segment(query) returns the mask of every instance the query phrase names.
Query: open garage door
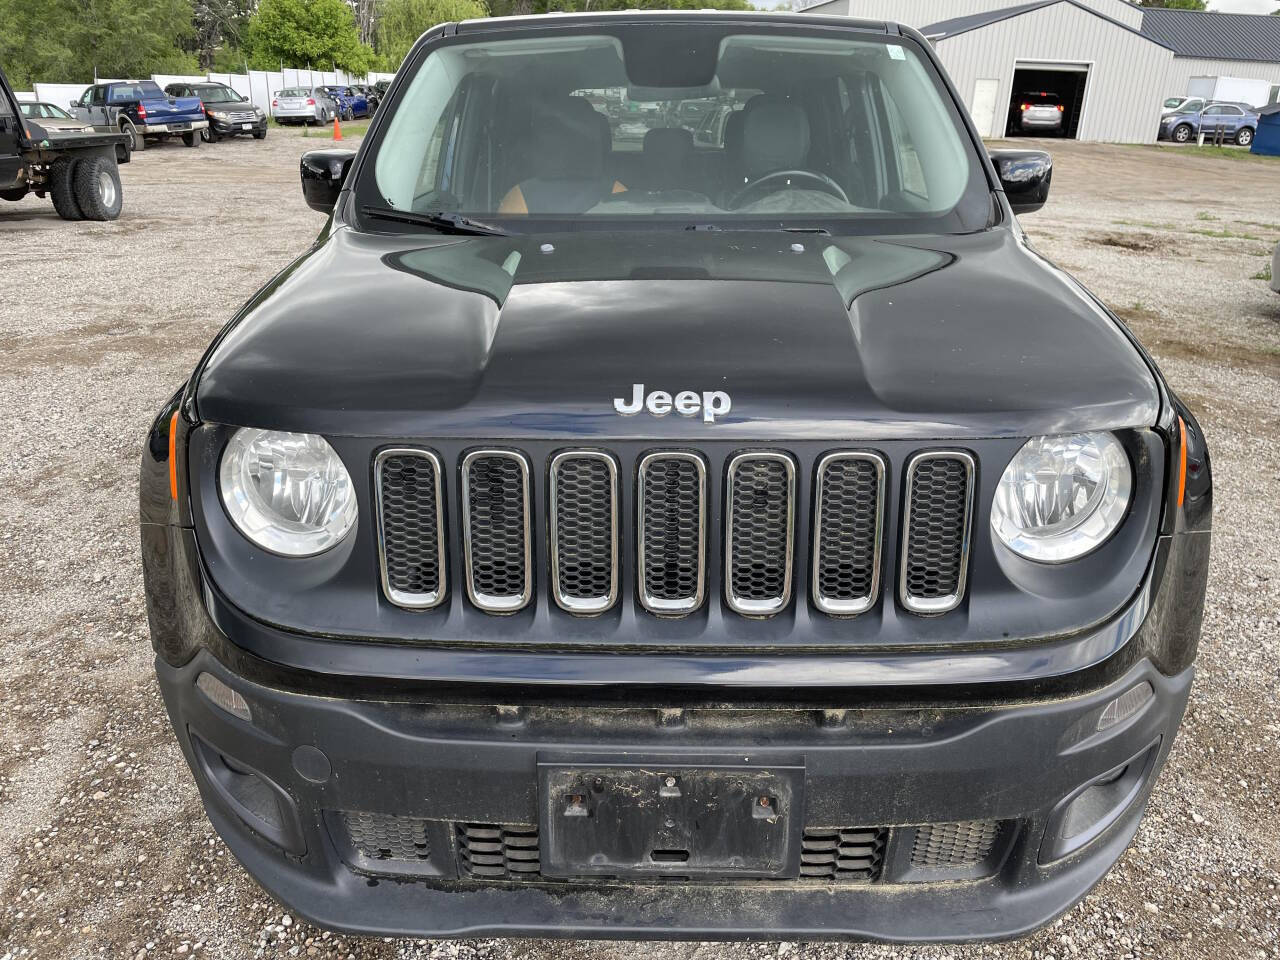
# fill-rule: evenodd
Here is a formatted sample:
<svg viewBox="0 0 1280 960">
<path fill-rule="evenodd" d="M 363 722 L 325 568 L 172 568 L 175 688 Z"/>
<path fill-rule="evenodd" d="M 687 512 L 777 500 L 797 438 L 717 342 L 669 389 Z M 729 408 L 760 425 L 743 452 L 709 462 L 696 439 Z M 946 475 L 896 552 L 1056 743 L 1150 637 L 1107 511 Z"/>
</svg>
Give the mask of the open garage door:
<svg viewBox="0 0 1280 960">
<path fill-rule="evenodd" d="M 1007 136 L 1041 136 L 1077 138 L 1089 80 L 1089 65 L 1078 63 L 1037 63 L 1016 62 L 1008 114 Z"/>
</svg>

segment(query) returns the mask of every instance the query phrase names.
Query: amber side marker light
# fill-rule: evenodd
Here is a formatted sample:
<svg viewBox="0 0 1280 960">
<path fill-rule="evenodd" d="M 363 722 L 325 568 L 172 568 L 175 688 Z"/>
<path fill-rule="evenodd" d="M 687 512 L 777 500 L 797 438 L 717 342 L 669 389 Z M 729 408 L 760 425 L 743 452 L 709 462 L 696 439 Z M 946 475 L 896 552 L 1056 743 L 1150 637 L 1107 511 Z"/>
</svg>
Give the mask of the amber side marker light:
<svg viewBox="0 0 1280 960">
<path fill-rule="evenodd" d="M 176 459 L 176 436 L 179 413 L 175 411 L 170 420 L 168 442 L 168 460 L 171 497 L 174 501 L 178 500 L 177 468 Z M 1184 454 L 1184 470 L 1185 468 L 1185 452 Z"/>
<path fill-rule="evenodd" d="M 1184 505 L 1187 468 L 1187 442 L 1185 422 L 1179 416 L 1180 445 L 1179 468 L 1179 479 L 1177 503 L 1180 508 Z"/>
</svg>

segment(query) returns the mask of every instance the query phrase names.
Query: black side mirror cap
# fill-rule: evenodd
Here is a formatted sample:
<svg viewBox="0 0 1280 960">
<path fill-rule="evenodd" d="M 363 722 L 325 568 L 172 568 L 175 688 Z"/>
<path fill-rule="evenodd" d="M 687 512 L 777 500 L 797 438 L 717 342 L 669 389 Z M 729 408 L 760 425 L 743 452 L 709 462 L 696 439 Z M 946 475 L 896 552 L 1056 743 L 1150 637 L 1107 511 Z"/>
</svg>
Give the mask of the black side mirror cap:
<svg viewBox="0 0 1280 960">
<path fill-rule="evenodd" d="M 1041 209 L 1047 201 L 1051 182 L 1053 165 L 1052 158 L 1047 152 L 1031 150 L 996 150 L 989 153 L 1004 192 L 1015 214 L 1029 213 Z"/>
<path fill-rule="evenodd" d="M 300 160 L 300 174 L 303 194 L 307 204 L 313 209 L 327 214 L 332 212 L 356 154 L 352 150 L 328 149 L 306 152 Z"/>
</svg>

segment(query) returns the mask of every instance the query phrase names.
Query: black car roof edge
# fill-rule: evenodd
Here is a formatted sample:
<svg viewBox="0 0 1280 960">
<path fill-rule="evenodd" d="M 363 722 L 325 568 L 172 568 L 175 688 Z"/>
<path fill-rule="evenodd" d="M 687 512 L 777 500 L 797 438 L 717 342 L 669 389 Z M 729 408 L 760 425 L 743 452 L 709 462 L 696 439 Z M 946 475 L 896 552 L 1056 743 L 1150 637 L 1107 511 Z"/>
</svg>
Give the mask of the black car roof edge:
<svg viewBox="0 0 1280 960">
<path fill-rule="evenodd" d="M 606 11 L 536 14 L 466 20 L 445 25 L 442 36 L 451 36 L 457 33 L 475 33 L 521 26 L 546 25 L 580 25 L 596 23 L 639 22 L 649 21 L 732 22 L 830 26 L 902 36 L 897 23 L 889 21 L 793 13 L 767 13 L 751 10 L 738 11 L 718 10 L 614 10 Z"/>
</svg>

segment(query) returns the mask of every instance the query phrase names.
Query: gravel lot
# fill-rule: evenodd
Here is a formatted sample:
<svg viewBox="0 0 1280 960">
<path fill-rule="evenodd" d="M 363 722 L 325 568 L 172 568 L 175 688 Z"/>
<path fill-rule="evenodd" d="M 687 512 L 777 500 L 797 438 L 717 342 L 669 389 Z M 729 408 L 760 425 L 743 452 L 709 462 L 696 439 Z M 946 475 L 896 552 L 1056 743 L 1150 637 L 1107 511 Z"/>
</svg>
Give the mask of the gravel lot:
<svg viewBox="0 0 1280 960">
<path fill-rule="evenodd" d="M 1212 574 L 1198 676 L 1186 723 L 1135 843 L 1103 884 L 1060 922 L 1024 942 L 979 947 L 898 949 L 852 946 L 382 941 L 332 936 L 289 918 L 238 866 L 209 826 L 166 719 L 152 673 L 137 546 L 136 482 L 141 440 L 154 411 L 188 373 L 212 336 L 243 300 L 308 244 L 324 220 L 304 206 L 297 183 L 297 155 L 324 140 L 273 129 L 267 141 L 151 148 L 122 170 L 126 210 L 116 224 L 60 222 L 47 201 L 0 203 L 0 751 L 0 958 L 212 956 L 653 958 L 1024 957 L 1280 958 L 1280 813 L 1277 809 L 1280 712 L 1280 300 L 1259 277 L 1280 234 L 1280 161 L 1167 149 L 1052 143 L 1058 165 L 1051 205 L 1024 221 L 1038 246 L 1123 314 L 1203 421 L 1212 446 L 1218 491 Z"/>
</svg>

